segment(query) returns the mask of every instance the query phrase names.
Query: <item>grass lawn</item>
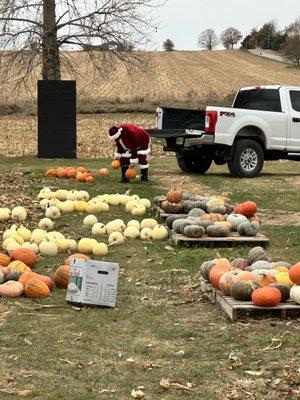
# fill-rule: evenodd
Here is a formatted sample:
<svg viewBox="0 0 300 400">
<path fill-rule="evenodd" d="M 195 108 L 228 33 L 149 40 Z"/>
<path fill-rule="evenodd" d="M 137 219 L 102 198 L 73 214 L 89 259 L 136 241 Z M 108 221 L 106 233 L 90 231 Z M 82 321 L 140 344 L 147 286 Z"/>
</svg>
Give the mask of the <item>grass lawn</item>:
<svg viewBox="0 0 300 400">
<path fill-rule="evenodd" d="M 111 249 L 105 260 L 121 263 L 116 309 L 87 308 L 77 309 L 65 303 L 65 290 L 54 290 L 52 298 L 39 301 L 20 299 L 13 301 L 0 300 L 0 399 L 12 399 L 22 395 L 28 398 L 56 400 L 130 399 L 131 390 L 142 385 L 146 400 L 188 399 L 193 400 L 255 399 L 290 400 L 299 398 L 299 320 L 282 321 L 271 319 L 247 319 L 233 325 L 223 313 L 203 297 L 197 285 L 199 267 L 203 261 L 213 258 L 218 250 L 222 256 L 246 255 L 250 248 L 223 249 L 184 248 L 167 251 L 164 247 L 171 242 L 148 243 L 127 241 L 124 245 Z M 179 171 L 173 158 L 160 158 L 152 161 L 152 182 L 145 186 L 136 181 L 131 185 L 132 193 L 151 198 L 174 186 L 199 193 L 228 193 L 234 202 L 250 199 L 257 201 L 262 211 L 265 232 L 271 240 L 269 251 L 275 258 L 293 262 L 300 261 L 300 164 L 289 162 L 267 163 L 262 177 L 252 180 L 233 180 L 224 167 L 215 167 L 205 176 L 188 176 Z M 0 207 L 22 204 L 32 210 L 28 226 L 33 228 L 43 214 L 32 201 L 43 185 L 58 188 L 84 188 L 92 195 L 104 193 L 125 192 L 125 187 L 118 183 L 117 172 L 100 179 L 92 186 L 66 181 L 46 180 L 42 174 L 48 167 L 72 164 L 85 165 L 92 169 L 108 165 L 108 161 L 85 160 L 69 161 L 45 161 L 34 159 L 0 159 Z M 82 226 L 83 215 L 62 216 L 55 228 L 77 239 L 90 234 L 90 230 Z M 40 258 L 36 270 L 51 275 L 58 266 L 62 265 L 65 255 L 54 258 Z M 184 384 L 191 383 L 192 391 L 164 390 L 158 385 L 162 378 L 172 378 Z M 124 214 L 123 208 L 111 207 L 110 213 L 99 215 L 99 221 L 105 222 L 120 217 L 127 221 L 132 218 Z M 276 349 L 266 349 L 274 339 L 280 346 Z M 40 304 L 57 306 L 52 308 L 39 308 Z"/>
</svg>

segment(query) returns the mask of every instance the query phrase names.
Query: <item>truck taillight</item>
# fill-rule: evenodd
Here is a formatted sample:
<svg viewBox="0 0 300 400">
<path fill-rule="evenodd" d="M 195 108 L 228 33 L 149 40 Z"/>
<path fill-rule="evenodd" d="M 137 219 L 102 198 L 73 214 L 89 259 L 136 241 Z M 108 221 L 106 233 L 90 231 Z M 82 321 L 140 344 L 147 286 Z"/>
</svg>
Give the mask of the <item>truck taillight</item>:
<svg viewBox="0 0 300 400">
<path fill-rule="evenodd" d="M 216 111 L 206 111 L 205 118 L 205 132 L 207 133 L 214 134 L 215 132 L 216 126 L 218 119 L 218 112 Z"/>
</svg>

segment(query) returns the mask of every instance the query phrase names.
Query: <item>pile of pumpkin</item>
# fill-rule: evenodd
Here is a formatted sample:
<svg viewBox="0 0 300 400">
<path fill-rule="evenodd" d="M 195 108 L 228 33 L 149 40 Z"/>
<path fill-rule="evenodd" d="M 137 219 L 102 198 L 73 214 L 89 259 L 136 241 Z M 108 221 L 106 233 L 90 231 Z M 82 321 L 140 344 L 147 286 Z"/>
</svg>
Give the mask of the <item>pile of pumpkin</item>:
<svg viewBox="0 0 300 400">
<path fill-rule="evenodd" d="M 108 235 L 108 244 L 122 244 L 127 239 L 157 240 L 163 240 L 168 239 L 169 233 L 165 226 L 159 224 L 155 219 L 149 218 L 144 219 L 140 222 L 137 220 L 131 220 L 126 224 L 122 219 L 118 219 L 111 221 L 106 224 L 100 223 L 94 215 L 89 215 L 83 220 L 84 225 L 91 226 L 92 236 L 99 236 Z"/>
<path fill-rule="evenodd" d="M 239 301 L 252 301 L 255 305 L 263 307 L 272 307 L 277 305 L 281 302 L 285 302 L 291 298 L 295 303 L 300 304 L 300 262 L 292 266 L 288 263 L 283 261 L 272 262 L 264 249 L 260 247 L 254 247 L 245 258 L 236 258 L 230 261 L 225 258 L 218 258 L 203 263 L 200 268 L 200 273 L 203 278 L 211 283 L 216 288 L 222 291 L 226 295 L 230 296 Z"/>
<path fill-rule="evenodd" d="M 82 167 L 61 167 L 54 169 L 48 169 L 45 173 L 45 177 L 49 177 L 63 179 L 74 179 L 79 182 L 94 183 L 94 177 L 92 173 L 88 170 L 85 168 L 81 166 Z"/>
<path fill-rule="evenodd" d="M 103 194 L 90 199 L 89 193 L 85 191 L 59 189 L 55 191 L 52 191 L 48 188 L 43 188 L 38 195 L 38 199 L 40 200 L 40 206 L 45 212 L 45 217 L 52 219 L 58 219 L 61 215 L 61 213 L 81 212 L 88 213 L 101 213 L 109 211 L 110 206 L 124 206 L 126 211 L 127 212 L 133 215 L 144 215 L 151 206 L 151 202 L 146 198 L 141 198 L 137 195 L 117 194 Z"/>
<path fill-rule="evenodd" d="M 190 238 L 200 238 L 206 235 L 212 237 L 228 237 L 232 231 L 236 231 L 240 236 L 256 236 L 260 230 L 260 223 L 257 214 L 257 206 L 254 202 L 250 201 L 238 204 L 234 206 L 230 203 L 230 199 L 225 196 L 216 196 L 206 197 L 193 195 L 185 193 L 178 189 L 174 189 L 169 191 L 165 197 L 158 197 L 153 200 L 163 211 L 170 214 L 166 220 L 166 225 L 176 233 L 185 235 Z"/>
<path fill-rule="evenodd" d="M 68 284 L 70 268 L 70 263 L 73 258 L 87 259 L 90 258 L 82 254 L 73 254 L 66 259 L 63 266 L 58 267 L 52 278 L 46 275 L 39 274 L 33 271 L 36 265 L 36 255 L 32 250 L 26 249 L 17 249 L 12 253 L 10 257 L 3 253 L 0 253 L 0 297 L 15 298 L 20 297 L 24 295 L 28 298 L 45 298 L 50 296 L 54 286 L 55 285 L 58 289 L 67 288 Z"/>
</svg>

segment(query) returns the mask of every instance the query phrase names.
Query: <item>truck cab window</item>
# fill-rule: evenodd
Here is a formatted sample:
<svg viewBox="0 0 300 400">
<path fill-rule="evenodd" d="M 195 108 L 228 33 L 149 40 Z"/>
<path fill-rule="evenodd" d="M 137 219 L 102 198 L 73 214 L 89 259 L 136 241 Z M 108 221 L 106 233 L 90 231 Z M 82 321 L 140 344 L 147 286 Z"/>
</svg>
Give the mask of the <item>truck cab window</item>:
<svg viewBox="0 0 300 400">
<path fill-rule="evenodd" d="M 278 112 L 282 112 L 279 89 L 263 89 L 257 88 L 259 89 L 242 90 L 238 93 L 233 108 L 248 109 L 263 111 Z"/>
<path fill-rule="evenodd" d="M 300 112 L 300 91 L 292 90 L 290 91 L 290 95 L 292 107 L 294 110 Z"/>
</svg>

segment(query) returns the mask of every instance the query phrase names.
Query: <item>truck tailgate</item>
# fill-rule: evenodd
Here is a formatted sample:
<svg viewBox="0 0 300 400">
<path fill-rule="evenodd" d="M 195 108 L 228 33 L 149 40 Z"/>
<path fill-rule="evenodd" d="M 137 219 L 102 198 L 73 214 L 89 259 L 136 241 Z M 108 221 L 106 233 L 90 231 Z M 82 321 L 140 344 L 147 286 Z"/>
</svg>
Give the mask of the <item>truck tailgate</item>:
<svg viewBox="0 0 300 400">
<path fill-rule="evenodd" d="M 172 129 L 174 133 L 176 130 L 183 129 L 191 129 L 204 131 L 205 127 L 205 111 L 203 110 L 179 109 L 175 108 L 162 108 L 163 113 L 162 120 L 162 129 Z"/>
</svg>

